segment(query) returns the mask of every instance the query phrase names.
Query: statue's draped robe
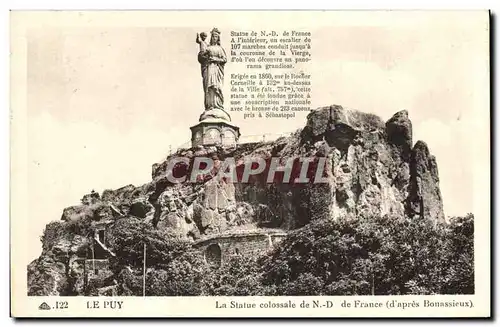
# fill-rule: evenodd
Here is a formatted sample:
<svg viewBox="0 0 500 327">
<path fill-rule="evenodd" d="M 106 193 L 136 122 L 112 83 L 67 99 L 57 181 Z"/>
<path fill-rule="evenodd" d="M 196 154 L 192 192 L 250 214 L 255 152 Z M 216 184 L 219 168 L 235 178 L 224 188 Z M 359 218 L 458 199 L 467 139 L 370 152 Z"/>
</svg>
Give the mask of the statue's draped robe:
<svg viewBox="0 0 500 327">
<path fill-rule="evenodd" d="M 218 109 L 223 109 L 224 100 L 222 91 L 224 75 L 224 65 L 227 60 L 224 49 L 218 45 L 210 45 L 204 52 L 200 51 L 198 55 L 198 59 L 201 65 L 204 93 L 205 91 L 205 102 L 204 100 L 205 110 Z"/>
</svg>

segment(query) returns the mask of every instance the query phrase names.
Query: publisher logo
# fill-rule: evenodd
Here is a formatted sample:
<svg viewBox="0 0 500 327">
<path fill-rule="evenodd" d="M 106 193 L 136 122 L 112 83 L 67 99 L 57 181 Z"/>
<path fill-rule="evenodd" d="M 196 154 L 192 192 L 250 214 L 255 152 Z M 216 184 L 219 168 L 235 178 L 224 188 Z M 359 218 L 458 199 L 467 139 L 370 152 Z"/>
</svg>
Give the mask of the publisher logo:
<svg viewBox="0 0 500 327">
<path fill-rule="evenodd" d="M 40 310 L 49 310 L 52 308 L 45 302 L 44 302 L 37 308 Z"/>
</svg>

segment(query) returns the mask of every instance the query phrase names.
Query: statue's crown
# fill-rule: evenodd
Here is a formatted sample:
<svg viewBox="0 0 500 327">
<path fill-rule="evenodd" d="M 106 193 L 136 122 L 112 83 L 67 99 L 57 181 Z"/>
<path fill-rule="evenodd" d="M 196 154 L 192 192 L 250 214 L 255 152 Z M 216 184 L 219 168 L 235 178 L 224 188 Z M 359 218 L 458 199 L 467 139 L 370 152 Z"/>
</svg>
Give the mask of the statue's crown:
<svg viewBox="0 0 500 327">
<path fill-rule="evenodd" d="M 214 27 L 211 32 L 211 34 L 220 34 L 220 30 L 219 32 L 218 28 Z"/>
</svg>

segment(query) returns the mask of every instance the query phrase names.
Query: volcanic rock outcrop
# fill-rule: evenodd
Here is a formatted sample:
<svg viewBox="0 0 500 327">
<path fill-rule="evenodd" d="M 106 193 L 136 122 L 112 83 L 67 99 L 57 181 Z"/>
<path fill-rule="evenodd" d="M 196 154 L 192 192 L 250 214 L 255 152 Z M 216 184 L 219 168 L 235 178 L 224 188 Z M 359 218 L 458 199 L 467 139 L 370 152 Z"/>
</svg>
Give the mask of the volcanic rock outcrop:
<svg viewBox="0 0 500 327">
<path fill-rule="evenodd" d="M 283 137 L 271 142 L 241 144 L 234 148 L 202 147 L 179 150 L 160 163 L 153 165 L 151 182 L 138 187 L 131 185 L 115 190 L 106 190 L 100 195 L 94 192 L 82 198 L 82 204 L 64 209 L 61 220 L 47 225 L 41 256 L 28 266 L 28 285 L 41 278 L 47 282 L 43 290 L 30 288 L 30 293 L 39 295 L 76 294 L 81 293 L 81 285 L 74 282 L 82 273 L 82 264 L 78 261 L 87 255 L 84 249 L 94 235 L 79 220 L 86 219 L 95 224 L 102 222 L 113 224 L 116 220 L 132 217 L 146 221 L 157 229 L 167 230 L 180 238 L 194 241 L 204 236 L 242 229 L 256 230 L 262 228 L 289 230 L 301 227 L 313 220 L 378 216 L 408 217 L 444 221 L 444 216 L 436 161 L 423 141 L 418 141 L 413 146 L 411 122 L 406 111 L 398 112 L 385 123 L 375 115 L 334 105 L 313 110 L 308 116 L 306 126 L 289 137 Z M 252 176 L 248 183 L 234 183 L 214 178 L 210 173 L 192 182 L 189 178 L 190 164 L 177 164 L 174 169 L 176 175 L 188 174 L 188 179 L 182 183 L 173 183 L 167 178 L 169 161 L 178 157 L 185 157 L 191 164 L 196 157 L 210 157 L 216 162 L 214 170 L 227 158 L 233 158 L 240 172 L 248 158 L 261 158 L 267 162 L 272 158 L 325 158 L 324 183 L 267 183 L 263 176 Z M 70 238 L 57 233 L 58 227 L 70 223 L 75 233 Z"/>
</svg>

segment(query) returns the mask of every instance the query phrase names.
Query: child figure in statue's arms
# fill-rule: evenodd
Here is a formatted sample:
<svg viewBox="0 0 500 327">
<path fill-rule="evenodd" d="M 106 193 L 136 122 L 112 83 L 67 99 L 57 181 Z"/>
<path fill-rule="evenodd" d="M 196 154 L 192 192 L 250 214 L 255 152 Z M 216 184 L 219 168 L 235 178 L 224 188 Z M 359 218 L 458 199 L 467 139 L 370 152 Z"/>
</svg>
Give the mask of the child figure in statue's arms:
<svg viewBox="0 0 500 327">
<path fill-rule="evenodd" d="M 196 42 L 197 43 L 199 44 L 200 50 L 201 53 L 205 52 L 208 46 L 208 43 L 206 42 L 205 41 L 207 37 L 207 34 L 204 32 L 200 32 L 202 33 L 197 33 Z"/>
</svg>

